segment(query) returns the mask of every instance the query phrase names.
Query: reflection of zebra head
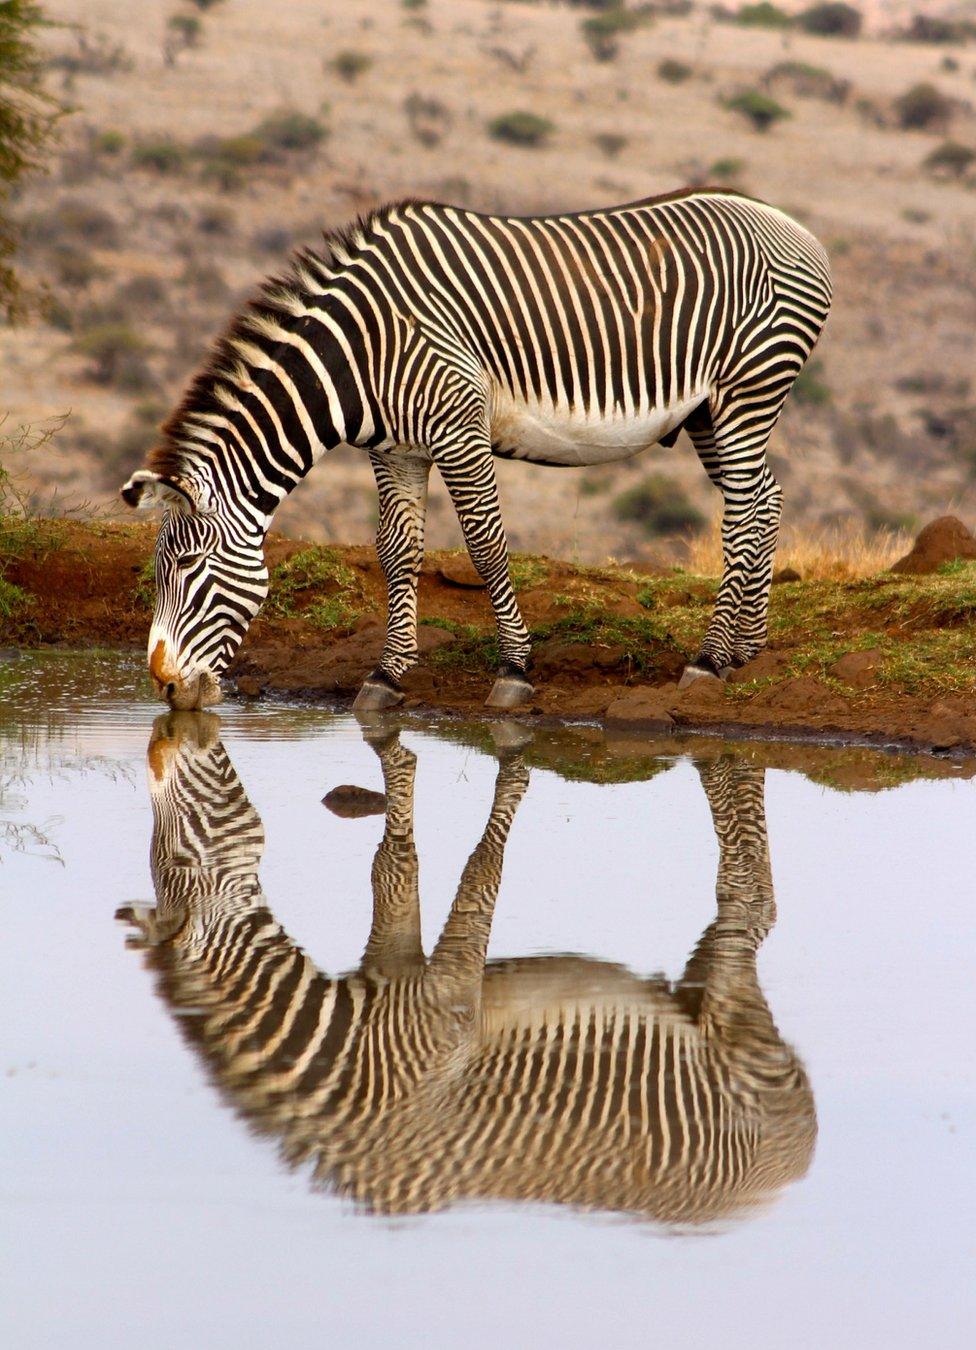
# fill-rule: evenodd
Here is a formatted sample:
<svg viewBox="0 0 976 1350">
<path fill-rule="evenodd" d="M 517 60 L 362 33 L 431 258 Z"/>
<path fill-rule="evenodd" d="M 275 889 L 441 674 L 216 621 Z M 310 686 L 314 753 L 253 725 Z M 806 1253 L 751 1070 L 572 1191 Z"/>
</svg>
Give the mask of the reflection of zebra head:
<svg viewBox="0 0 976 1350">
<path fill-rule="evenodd" d="M 674 1223 L 707 1222 L 767 1198 L 809 1166 L 816 1129 L 812 1095 L 802 1067 L 776 1030 L 756 977 L 756 950 L 775 917 L 763 812 L 762 771 L 720 759 L 699 765 L 720 846 L 717 913 L 677 983 L 638 977 L 620 966 L 583 957 L 537 957 L 485 962 L 507 837 L 529 777 L 518 755 L 501 760 L 487 825 L 464 871 L 443 932 L 429 957 L 422 952 L 413 811 L 415 756 L 394 737 L 374 740 L 386 786 L 385 831 L 372 865 L 373 923 L 360 969 L 344 979 L 324 976 L 282 930 L 263 901 L 256 874 L 262 844 L 260 825 L 220 744 L 201 735 L 189 716 L 156 736 L 150 751 L 155 822 L 152 858 L 158 910 L 123 915 L 137 924 L 167 1001 L 202 1057 L 225 1097 L 252 1125 L 276 1137 L 289 1164 L 310 1163 L 317 1178 L 381 1212 L 417 1212 L 462 1199 L 538 1200 L 635 1214 Z"/>
</svg>

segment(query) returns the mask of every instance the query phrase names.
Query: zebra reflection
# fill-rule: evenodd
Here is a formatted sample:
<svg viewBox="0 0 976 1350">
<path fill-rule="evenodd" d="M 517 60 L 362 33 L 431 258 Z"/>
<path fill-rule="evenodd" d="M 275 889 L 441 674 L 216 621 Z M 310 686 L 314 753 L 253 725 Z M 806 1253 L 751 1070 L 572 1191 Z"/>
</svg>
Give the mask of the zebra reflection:
<svg viewBox="0 0 976 1350">
<path fill-rule="evenodd" d="M 385 829 L 372 866 L 373 921 L 359 970 L 338 979 L 323 974 L 277 923 L 259 887 L 263 829 L 219 740 L 216 717 L 185 713 L 159 719 L 148 751 L 154 820 L 151 860 L 157 907 L 119 911 L 138 930 L 129 940 L 146 951 L 161 994 L 225 1098 L 253 1127 L 278 1139 L 283 1158 L 371 1210 L 390 1213 L 426 1212 L 459 1200 L 530 1200 L 625 1213 L 675 1224 L 716 1220 L 764 1199 L 808 1170 L 816 1132 L 814 1103 L 803 1066 L 779 1035 L 756 978 L 756 953 L 775 916 L 764 819 L 762 770 L 722 758 L 698 764 L 720 847 L 716 918 L 701 937 L 679 982 L 640 978 L 617 964 L 572 955 L 485 961 L 507 839 L 529 778 L 519 754 L 501 756 L 487 824 L 465 868 L 442 933 L 429 957 L 422 948 L 413 811 L 415 757 L 394 734 L 369 737 L 381 763 L 386 796 Z"/>
</svg>

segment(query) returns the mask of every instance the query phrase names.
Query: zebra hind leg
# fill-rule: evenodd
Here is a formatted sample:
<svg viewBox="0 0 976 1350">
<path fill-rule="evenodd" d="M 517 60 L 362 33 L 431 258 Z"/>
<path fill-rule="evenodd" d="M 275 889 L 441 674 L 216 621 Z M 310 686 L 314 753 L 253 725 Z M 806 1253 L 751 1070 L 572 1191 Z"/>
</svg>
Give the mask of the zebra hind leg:
<svg viewBox="0 0 976 1350">
<path fill-rule="evenodd" d="M 376 549 L 387 582 L 388 616 L 385 644 L 378 666 L 367 677 L 352 705 L 358 711 L 378 711 L 396 706 L 404 700 L 399 680 L 417 661 L 417 584 L 423 557 L 428 479 L 430 462 L 415 456 L 399 456 L 390 454 L 370 453 L 379 496 L 379 521 L 376 539 Z"/>
</svg>

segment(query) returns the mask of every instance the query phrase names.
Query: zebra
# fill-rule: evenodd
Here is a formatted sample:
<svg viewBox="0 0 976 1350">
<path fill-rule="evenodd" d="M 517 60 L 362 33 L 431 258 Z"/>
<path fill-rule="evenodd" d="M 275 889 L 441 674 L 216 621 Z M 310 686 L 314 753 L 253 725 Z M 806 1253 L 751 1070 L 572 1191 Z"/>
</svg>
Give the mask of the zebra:
<svg viewBox="0 0 976 1350">
<path fill-rule="evenodd" d="M 488 821 L 463 873 L 442 933 L 428 958 L 422 947 L 412 796 L 417 757 L 388 729 L 367 733 L 381 761 L 386 797 L 384 832 L 372 865 L 373 919 L 359 970 L 340 979 L 323 975 L 274 919 L 259 886 L 262 828 L 207 714 L 177 713 L 160 718 L 149 753 L 154 821 L 151 856 L 157 906 L 120 909 L 118 916 L 132 926 L 128 942 L 144 950 L 164 1001 L 226 1101 L 254 1130 L 276 1140 L 285 1163 L 310 1169 L 315 1184 L 347 1196 L 368 1213 L 420 1213 L 465 1200 L 537 1201 L 632 1215 L 670 1225 L 703 1224 L 742 1213 L 807 1173 L 817 1132 L 814 1100 L 803 1066 L 778 1033 L 756 976 L 756 952 L 776 917 L 763 814 L 763 771 L 726 758 L 699 764 L 720 847 L 716 917 L 699 941 L 679 982 L 641 978 L 619 965 L 576 955 L 485 961 L 505 847 L 530 776 L 518 751 L 501 755 Z"/>
<path fill-rule="evenodd" d="M 436 464 L 456 511 L 467 548 L 493 606 L 501 663 L 487 705 L 512 708 L 531 699 L 530 640 L 511 582 L 493 455 L 555 466 L 597 465 L 631 457 L 656 443 L 671 447 L 684 428 L 723 500 L 723 573 L 710 624 L 682 679 L 726 674 L 750 660 L 766 643 L 768 599 L 783 494 L 767 463 L 767 441 L 790 389 L 826 323 L 832 295 L 827 257 L 818 240 L 780 210 L 736 193 L 701 188 L 583 213 L 533 217 L 493 216 L 428 201 L 403 201 L 383 207 L 303 252 L 238 315 L 163 428 L 161 442 L 120 490 L 129 506 L 165 508 L 155 554 L 157 598 L 149 639 L 149 669 L 157 692 L 177 710 L 217 703 L 224 672 L 269 590 L 262 545 L 276 508 L 327 450 L 344 443 L 367 450 L 379 493 L 377 552 L 389 593 L 386 637 L 379 663 L 363 682 L 355 707 L 386 708 L 402 701 L 401 677 L 417 661 L 417 584 L 422 561 L 429 470 Z"/>
</svg>

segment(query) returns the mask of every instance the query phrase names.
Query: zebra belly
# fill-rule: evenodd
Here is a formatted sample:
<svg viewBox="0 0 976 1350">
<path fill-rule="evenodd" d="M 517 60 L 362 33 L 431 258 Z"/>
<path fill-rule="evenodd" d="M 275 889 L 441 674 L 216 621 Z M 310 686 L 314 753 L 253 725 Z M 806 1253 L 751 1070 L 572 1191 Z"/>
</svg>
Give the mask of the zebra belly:
<svg viewBox="0 0 976 1350">
<path fill-rule="evenodd" d="M 534 402 L 524 402 L 501 390 L 496 394 L 491 421 L 492 450 L 499 456 L 555 466 L 579 466 L 596 465 L 629 458 L 656 443 L 681 423 L 708 396 L 705 390 L 689 398 L 639 414 L 587 412 L 563 409 Z"/>
</svg>

